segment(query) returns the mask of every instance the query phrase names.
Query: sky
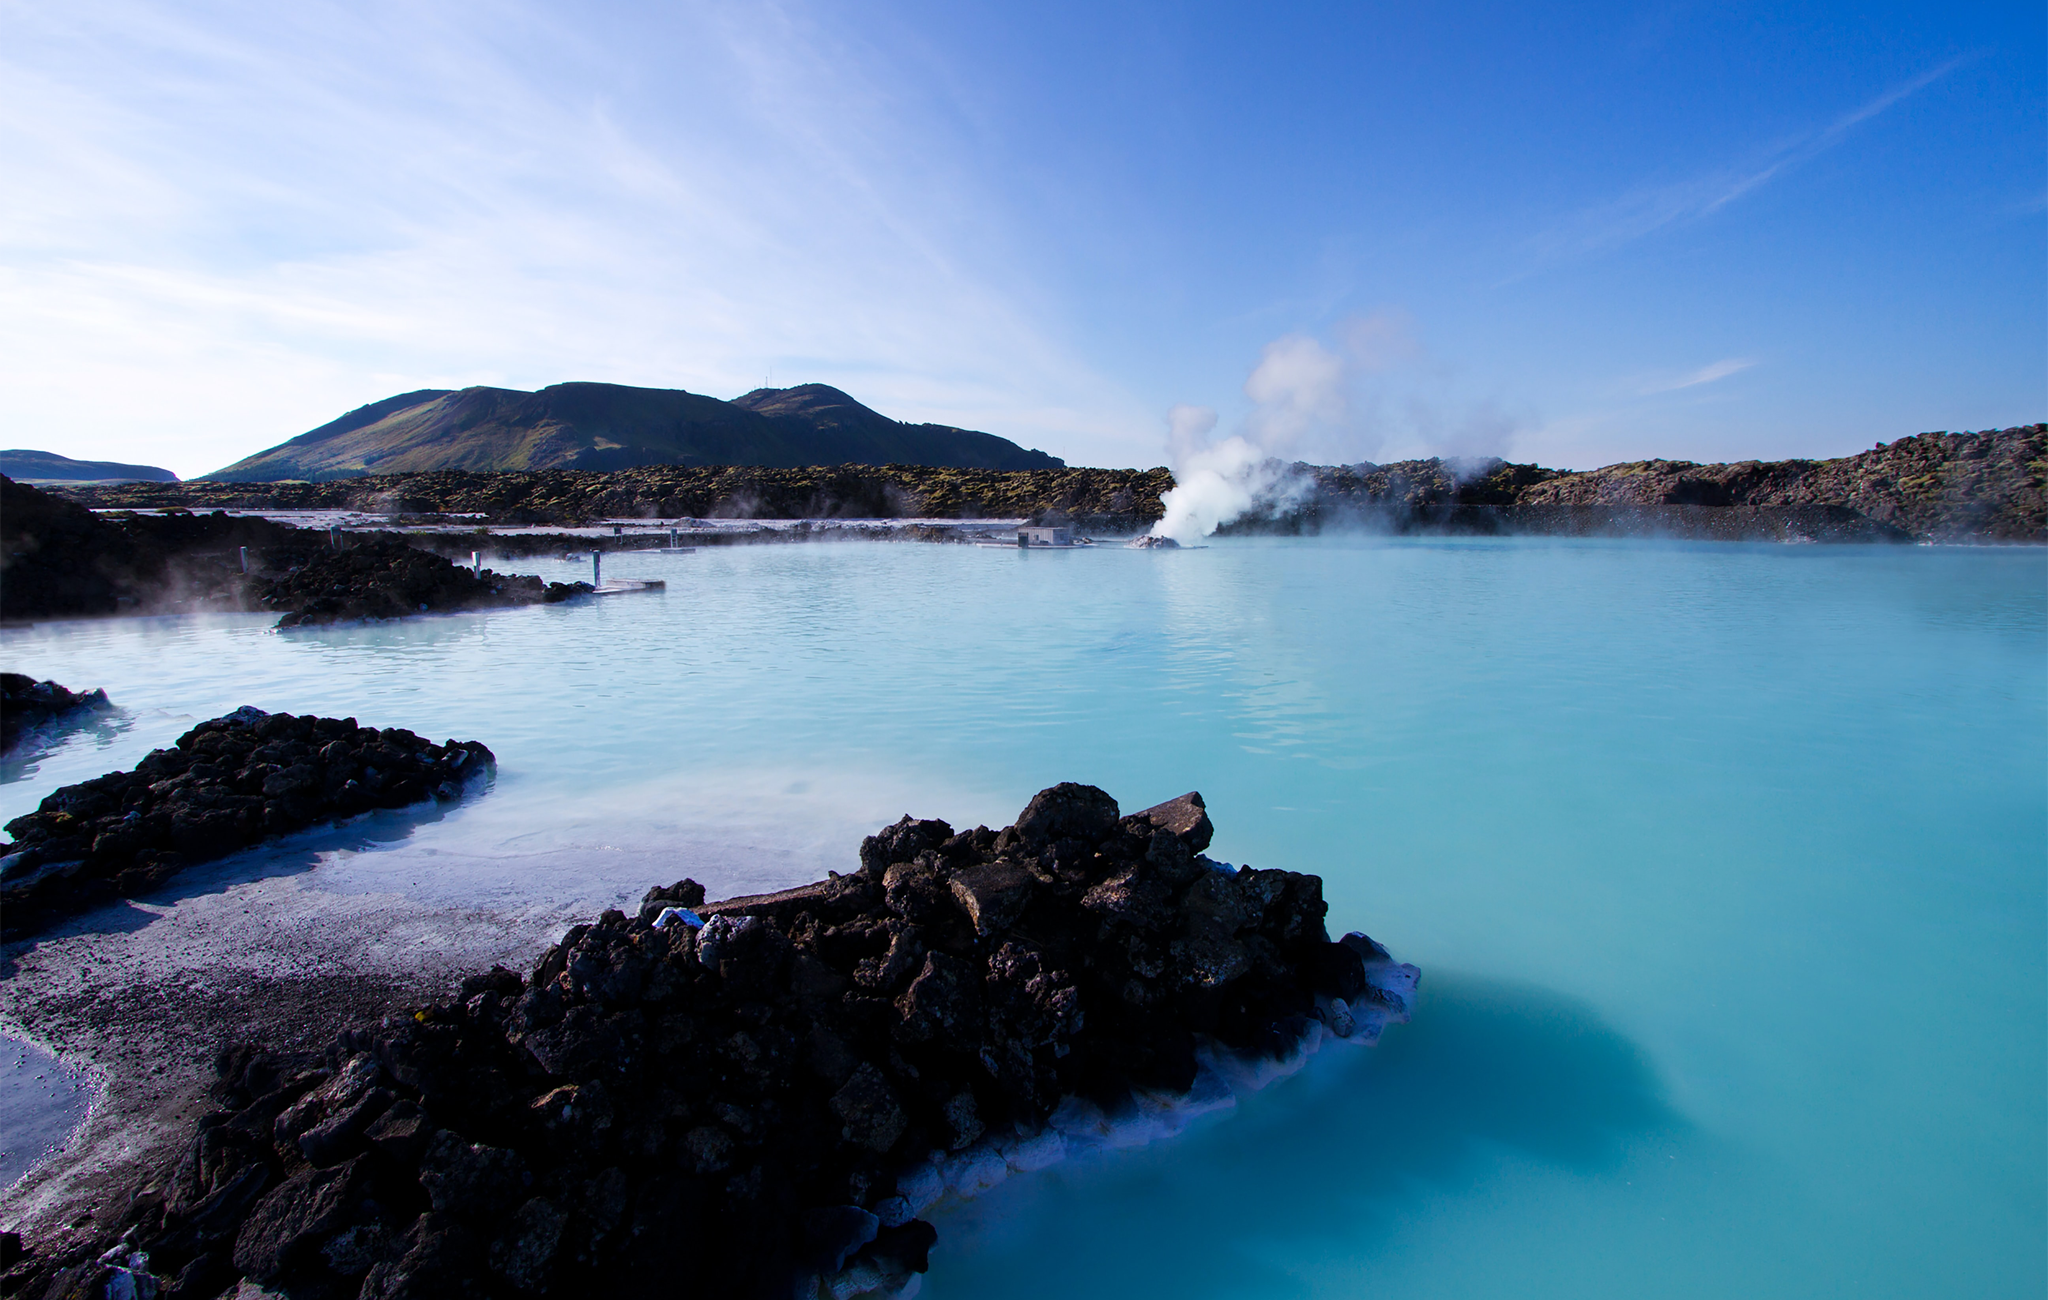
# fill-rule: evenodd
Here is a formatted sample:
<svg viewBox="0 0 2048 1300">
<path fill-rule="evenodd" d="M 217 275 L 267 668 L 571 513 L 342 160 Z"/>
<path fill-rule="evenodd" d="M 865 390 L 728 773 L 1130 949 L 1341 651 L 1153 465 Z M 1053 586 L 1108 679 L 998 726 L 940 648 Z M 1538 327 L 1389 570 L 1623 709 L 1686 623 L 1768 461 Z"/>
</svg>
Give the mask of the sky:
<svg viewBox="0 0 2048 1300">
<path fill-rule="evenodd" d="M 764 384 L 831 383 L 891 416 L 985 429 L 1083 465 L 1155 466 L 1190 440 L 1241 438 L 1262 453 L 1329 463 L 1490 454 L 1572 469 L 1656 456 L 1700 460 L 1838 456 L 1924 430 L 1993 428 L 2048 419 L 2048 36 L 2041 4 L 1486 4 L 895 0 L 851 4 L 187 0 L 0 3 L 0 444 L 204 473 L 402 390 L 597 380 L 734 396 Z"/>
</svg>

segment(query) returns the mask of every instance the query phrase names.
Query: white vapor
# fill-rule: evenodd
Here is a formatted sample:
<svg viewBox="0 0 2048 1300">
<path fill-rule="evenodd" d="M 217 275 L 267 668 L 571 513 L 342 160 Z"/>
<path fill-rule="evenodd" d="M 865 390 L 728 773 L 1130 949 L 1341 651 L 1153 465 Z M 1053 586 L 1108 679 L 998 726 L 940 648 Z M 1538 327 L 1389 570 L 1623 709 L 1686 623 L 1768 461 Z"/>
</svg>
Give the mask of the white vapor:
<svg viewBox="0 0 2048 1300">
<path fill-rule="evenodd" d="M 1210 443 L 1217 413 L 1207 408 L 1178 405 L 1169 412 L 1169 450 L 1176 486 L 1161 495 L 1165 514 L 1151 531 L 1188 545 L 1259 505 L 1276 505 L 1294 494 L 1294 472 L 1284 459 L 1307 434 L 1343 426 L 1349 418 L 1350 365 L 1316 339 L 1303 334 L 1289 334 L 1266 345 L 1243 390 L 1254 404 L 1243 433 Z"/>
<path fill-rule="evenodd" d="M 1176 485 L 1162 494 L 1163 516 L 1152 528 L 1153 535 L 1170 537 L 1185 546 L 1213 533 L 1217 527 L 1249 511 L 1280 477 L 1279 464 L 1246 437 L 1235 435 L 1214 443 L 1207 440 L 1218 420 L 1213 409 L 1178 404 L 1169 413 L 1169 448 Z"/>
<path fill-rule="evenodd" d="M 1294 464 L 1307 457 L 1347 463 L 1377 455 L 1388 445 L 1415 455 L 1443 457 L 1452 474 L 1462 476 L 1505 454 L 1523 422 L 1495 400 L 1452 401 L 1430 387 L 1443 379 L 1443 367 L 1430 367 L 1404 313 L 1388 311 L 1342 321 L 1335 330 L 1336 348 L 1303 333 L 1289 333 L 1266 345 L 1243 387 L 1253 405 L 1238 434 L 1211 442 L 1218 416 L 1208 408 L 1176 405 L 1169 414 L 1168 452 L 1177 485 L 1161 496 L 1165 512 L 1152 531 L 1187 545 L 1255 509 L 1280 511 L 1296 504 L 1312 485 Z M 1402 413 L 1392 420 L 1382 412 L 1390 405 Z"/>
</svg>

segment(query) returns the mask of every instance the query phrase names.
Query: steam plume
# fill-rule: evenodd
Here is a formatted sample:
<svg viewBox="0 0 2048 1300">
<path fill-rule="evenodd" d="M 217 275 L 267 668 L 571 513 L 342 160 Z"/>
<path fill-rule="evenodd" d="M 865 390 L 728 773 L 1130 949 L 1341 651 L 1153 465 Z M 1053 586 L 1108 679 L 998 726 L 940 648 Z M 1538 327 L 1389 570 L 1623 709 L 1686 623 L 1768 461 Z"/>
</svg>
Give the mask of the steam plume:
<svg viewBox="0 0 2048 1300">
<path fill-rule="evenodd" d="M 1291 333 L 1267 345 L 1243 389 L 1256 405 L 1245 423 L 1245 432 L 1214 442 L 1208 440 L 1218 421 L 1214 410 L 1180 404 L 1169 412 L 1169 449 L 1177 485 L 1161 496 L 1165 514 L 1151 531 L 1188 545 L 1255 507 L 1279 505 L 1299 494 L 1297 477 L 1285 458 L 1304 436 L 1323 429 L 1341 428 L 1349 419 L 1349 365 L 1312 336 Z"/>
<path fill-rule="evenodd" d="M 1336 351 L 1311 335 L 1293 332 L 1268 343 L 1243 387 L 1254 406 L 1237 434 L 1212 442 L 1218 418 L 1212 409 L 1181 405 L 1169 411 L 1169 454 L 1177 485 L 1162 496 L 1165 514 L 1152 531 L 1187 545 L 1254 509 L 1278 511 L 1292 507 L 1313 485 L 1292 466 L 1305 442 L 1310 454 L 1353 460 L 1376 454 L 1390 442 L 1416 454 L 1441 457 L 1447 471 L 1462 480 L 1492 471 L 1522 423 L 1492 399 L 1464 403 L 1430 391 L 1447 381 L 1449 369 L 1428 359 L 1403 312 L 1386 311 L 1341 322 L 1335 331 Z M 1390 398 L 1397 414 L 1390 420 L 1380 414 Z"/>
</svg>

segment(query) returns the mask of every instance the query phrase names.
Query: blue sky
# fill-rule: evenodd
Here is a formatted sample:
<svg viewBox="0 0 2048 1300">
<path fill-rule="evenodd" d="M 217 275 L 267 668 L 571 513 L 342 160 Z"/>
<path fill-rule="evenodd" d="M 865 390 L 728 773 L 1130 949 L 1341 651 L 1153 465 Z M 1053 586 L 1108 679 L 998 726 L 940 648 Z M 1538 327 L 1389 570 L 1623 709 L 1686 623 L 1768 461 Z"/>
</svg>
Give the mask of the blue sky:
<svg viewBox="0 0 2048 1300">
<path fill-rule="evenodd" d="M 0 441 L 202 473 L 398 390 L 593 379 L 734 395 L 763 383 L 832 382 L 891 415 L 982 427 L 1087 465 L 1164 464 L 1171 410 L 1204 409 L 1266 450 L 1324 461 L 1490 453 L 1574 468 L 1655 455 L 1701 459 L 1839 455 L 1922 430 L 2030 423 L 2048 414 L 2048 158 L 2042 6 L 1526 5 L 1033 3 L 695 4 L 9 2 L 0 7 Z"/>
</svg>

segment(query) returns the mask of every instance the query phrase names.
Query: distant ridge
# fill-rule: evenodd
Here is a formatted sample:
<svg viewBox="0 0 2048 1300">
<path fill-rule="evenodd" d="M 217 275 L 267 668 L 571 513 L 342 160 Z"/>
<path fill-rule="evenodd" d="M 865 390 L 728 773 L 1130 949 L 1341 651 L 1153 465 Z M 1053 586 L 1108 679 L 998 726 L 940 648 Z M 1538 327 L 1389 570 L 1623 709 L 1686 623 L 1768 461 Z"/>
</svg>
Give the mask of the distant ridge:
<svg viewBox="0 0 2048 1300">
<path fill-rule="evenodd" d="M 69 483 L 131 481 L 174 483 L 179 481 L 176 474 L 160 467 L 109 462 L 75 460 L 55 453 L 26 449 L 0 450 L 0 473 L 19 482 L 40 483 Z"/>
<path fill-rule="evenodd" d="M 677 390 L 577 382 L 554 385 L 535 392 L 484 387 L 407 392 L 358 408 L 325 425 L 203 477 L 224 482 L 318 481 L 439 470 L 616 470 L 649 465 L 794 467 L 901 464 L 964 469 L 1025 470 L 1062 468 L 1065 462 L 990 434 L 935 424 L 907 424 L 884 417 L 837 389 L 821 384 L 758 389 L 730 402 Z"/>
</svg>

